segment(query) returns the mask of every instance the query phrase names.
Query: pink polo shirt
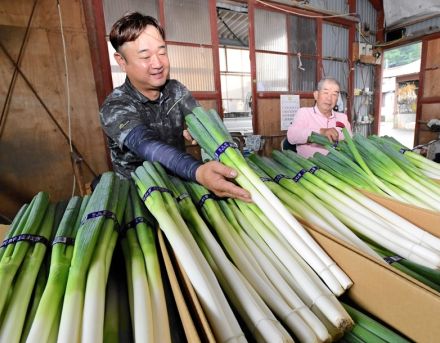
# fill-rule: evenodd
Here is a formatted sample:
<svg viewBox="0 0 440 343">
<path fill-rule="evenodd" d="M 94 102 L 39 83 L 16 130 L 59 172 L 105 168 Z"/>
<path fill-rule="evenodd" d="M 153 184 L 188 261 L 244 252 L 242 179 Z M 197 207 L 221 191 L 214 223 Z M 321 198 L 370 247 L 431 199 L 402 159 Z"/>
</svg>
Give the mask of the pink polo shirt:
<svg viewBox="0 0 440 343">
<path fill-rule="evenodd" d="M 315 144 L 307 143 L 308 138 L 312 132 L 320 133 L 319 132 L 321 128 L 336 128 L 339 133 L 339 141 L 344 138 L 341 129 L 336 127 L 336 122 L 338 121 L 343 123 L 351 135 L 352 135 L 351 127 L 346 114 L 332 111 L 332 115 L 328 118 L 320 112 L 317 106 L 314 107 L 300 108 L 297 112 L 292 123 L 289 127 L 287 133 L 287 138 L 289 143 L 297 145 L 297 153 L 307 158 L 311 156 L 316 152 L 319 152 L 325 155 L 329 152 L 326 149 L 319 145 Z"/>
</svg>

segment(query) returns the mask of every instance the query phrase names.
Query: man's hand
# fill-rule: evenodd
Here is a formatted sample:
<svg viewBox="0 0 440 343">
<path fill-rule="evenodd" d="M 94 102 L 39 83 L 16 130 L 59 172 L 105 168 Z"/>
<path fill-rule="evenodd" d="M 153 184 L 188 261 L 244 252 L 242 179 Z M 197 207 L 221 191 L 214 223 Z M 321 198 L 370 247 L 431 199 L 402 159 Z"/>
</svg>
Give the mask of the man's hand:
<svg viewBox="0 0 440 343">
<path fill-rule="evenodd" d="M 233 169 L 228 167 L 217 161 L 210 161 L 198 167 L 196 174 L 196 180 L 215 194 L 220 197 L 229 197 L 239 199 L 247 202 L 251 202 L 251 196 L 247 191 L 227 180 L 237 177 L 237 172 Z"/>
<path fill-rule="evenodd" d="M 335 142 L 338 141 L 339 137 L 339 135 L 338 131 L 334 128 L 321 128 L 319 133 L 327 137 L 331 142 Z"/>
<path fill-rule="evenodd" d="M 183 132 L 183 136 L 185 139 L 186 140 L 192 144 L 192 145 L 196 145 L 197 143 L 197 141 L 193 139 L 193 138 L 189 132 L 188 130 L 184 130 Z"/>
</svg>

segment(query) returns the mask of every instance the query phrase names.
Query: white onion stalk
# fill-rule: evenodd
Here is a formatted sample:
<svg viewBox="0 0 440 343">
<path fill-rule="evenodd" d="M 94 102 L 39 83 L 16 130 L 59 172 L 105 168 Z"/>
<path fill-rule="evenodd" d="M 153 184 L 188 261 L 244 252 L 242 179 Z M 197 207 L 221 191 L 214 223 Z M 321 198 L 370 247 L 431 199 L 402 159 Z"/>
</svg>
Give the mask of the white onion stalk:
<svg viewBox="0 0 440 343">
<path fill-rule="evenodd" d="M 291 287 L 269 257 L 261 249 L 262 245 L 268 247 L 253 227 L 260 224 L 258 218 L 255 218 L 252 211 L 247 211 L 245 216 L 230 199 L 227 206 L 222 200 L 221 207 L 227 216 L 229 221 L 236 229 L 249 249 L 254 255 L 270 280 L 290 306 L 296 310 L 301 317 L 312 329 L 319 339 L 323 342 L 330 340 L 331 338 L 326 328 L 310 310 L 296 292 L 295 288 Z M 229 210 L 230 214 L 226 214 Z"/>
<path fill-rule="evenodd" d="M 116 219 L 110 218 L 105 222 L 91 261 L 88 271 L 86 287 L 84 299 L 84 305 L 82 321 L 82 335 L 81 342 L 86 343 L 103 342 L 105 306 L 105 296 L 107 280 L 111 259 L 118 236 L 116 222 L 120 224 L 125 208 L 129 185 L 127 180 L 116 179 L 112 194 L 111 202 L 109 206 L 110 211 L 114 214 Z"/>
<path fill-rule="evenodd" d="M 416 244 L 415 242 L 409 240 L 395 232 L 388 230 L 383 227 L 377 227 L 375 222 L 372 222 L 369 218 L 365 217 L 358 218 L 345 216 L 341 215 L 337 210 L 329 207 L 329 209 L 345 223 L 361 234 L 377 242 L 387 249 L 409 260 L 433 269 L 439 269 L 439 260 L 440 256 L 428 247 Z"/>
<path fill-rule="evenodd" d="M 197 240 L 200 247 L 225 291 L 244 320 L 249 328 L 254 328 L 251 330 L 258 342 L 293 342 L 290 336 L 273 314 L 254 289 L 228 259 L 202 219 L 198 214 L 196 208 L 189 198 L 181 200 L 179 204 L 181 212 L 185 219 L 196 232 L 194 236 Z"/>
<path fill-rule="evenodd" d="M 150 289 L 147 277 L 144 256 L 139 243 L 135 228 L 129 228 L 126 232 L 126 237 L 123 238 L 126 248 L 123 249 L 124 256 L 131 267 L 126 272 L 130 275 L 128 287 L 131 290 L 132 298 L 136 299 L 132 304 L 132 319 L 134 339 L 138 342 L 155 342 L 154 338 L 156 333 L 155 327 L 155 316 L 154 316 L 151 302 Z M 132 193 L 127 201 L 125 217 L 126 221 L 134 219 L 133 207 L 132 202 L 138 200 L 133 198 Z M 138 198 L 137 194 L 134 195 Z"/>
<path fill-rule="evenodd" d="M 93 256 L 95 247 L 104 224 L 108 219 L 102 216 L 85 221 L 79 228 L 75 242 L 63 303 L 59 330 L 58 335 L 58 343 L 66 342 L 67 343 L 79 341 L 81 336 L 81 327 L 88 268 Z M 112 172 L 108 172 L 103 174 L 87 205 L 85 211 L 85 215 L 105 209 L 109 208 L 110 195 L 116 178 Z"/>
<path fill-rule="evenodd" d="M 151 302 L 154 315 L 155 337 L 160 337 L 161 342 L 166 343 L 171 342 L 171 338 L 166 300 L 164 291 L 164 287 L 161 275 L 161 270 L 155 236 L 156 236 L 157 229 L 150 226 L 145 223 L 138 223 L 136 227 L 136 232 L 144 258 L 148 281 L 150 288 Z M 131 187 L 131 197 L 133 201 L 133 209 L 135 218 L 143 217 L 146 218 L 149 216 L 145 207 L 138 196 L 134 187 Z"/>
<path fill-rule="evenodd" d="M 331 290 L 338 295 L 342 294 L 352 283 L 347 276 L 329 257 L 324 251 L 299 224 L 295 218 L 291 215 L 279 200 L 263 183 L 248 165 L 243 157 L 236 149 L 229 147 L 220 156 L 220 160 L 227 165 L 237 170 L 238 174 L 236 180 L 241 186 L 249 191 L 253 200 L 269 217 L 295 249 L 299 248 L 301 253 L 315 271 L 321 273 L 321 277 Z M 194 108 L 192 114 L 187 115 L 185 119 L 192 135 L 204 149 L 213 155 L 214 150 L 230 138 L 224 125 L 217 122 L 220 120 L 216 114 L 212 119 L 202 108 Z M 298 240 L 300 236 L 303 240 Z M 292 234 L 295 230 L 296 234 Z"/>
<path fill-rule="evenodd" d="M 178 259 L 184 267 L 187 274 L 213 327 L 214 334 L 219 341 L 224 342 L 241 342 L 245 341 L 244 335 L 212 271 L 202 253 L 198 247 L 176 207 L 173 199 L 170 194 L 153 191 L 145 200 L 146 206 L 155 217 L 168 239 Z M 136 174 L 131 174 L 138 188 L 139 195 L 143 197 L 146 192 L 150 187 L 158 185 L 158 176 L 153 178 L 147 173 L 146 168 L 151 172 L 152 165 L 145 162 L 143 166 L 136 168 Z M 164 186 L 163 182 L 159 186 Z"/>
<path fill-rule="evenodd" d="M 215 200 L 209 199 L 204 202 L 202 210 L 204 215 L 216 232 L 222 244 L 237 267 L 243 275 L 253 286 L 263 299 L 277 316 L 290 328 L 301 341 L 315 341 L 316 337 L 310 327 L 303 321 L 294 308 L 290 307 L 268 278 L 252 253 L 247 249 L 245 244 L 235 230 L 229 223 L 219 208 Z M 208 191 L 203 187 L 192 183 L 188 183 L 191 195 L 196 202 Z"/>
<path fill-rule="evenodd" d="M 251 223 L 261 220 L 263 225 L 255 225 L 254 227 L 278 258 L 286 267 L 295 279 L 297 279 L 304 291 L 308 293 L 311 300 L 323 313 L 335 327 L 344 330 L 352 324 L 350 319 L 343 309 L 341 305 L 335 307 L 329 300 L 334 297 L 323 285 L 321 281 L 317 281 L 316 274 L 310 275 L 310 269 L 305 269 L 301 266 L 305 265 L 304 261 L 298 261 L 299 254 L 292 250 L 288 244 L 283 242 L 279 238 L 280 233 L 276 229 L 270 222 L 260 209 L 253 204 L 244 204 L 238 201 L 236 202 L 242 209 L 246 206 L 250 208 L 256 215 Z M 262 229 L 265 225 L 266 230 Z"/>
</svg>

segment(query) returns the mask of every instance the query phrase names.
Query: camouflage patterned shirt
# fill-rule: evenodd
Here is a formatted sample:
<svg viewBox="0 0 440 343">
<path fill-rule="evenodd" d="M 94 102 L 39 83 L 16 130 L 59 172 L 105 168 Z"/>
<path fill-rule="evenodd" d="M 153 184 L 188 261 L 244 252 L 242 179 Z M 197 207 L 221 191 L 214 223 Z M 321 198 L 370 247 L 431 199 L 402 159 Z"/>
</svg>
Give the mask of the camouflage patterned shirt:
<svg viewBox="0 0 440 343">
<path fill-rule="evenodd" d="M 198 104 L 186 87 L 176 80 L 168 80 L 161 91 L 160 97 L 156 100 L 149 100 L 135 88 L 127 78 L 124 84 L 114 89 L 112 93 L 107 97 L 100 109 L 100 115 L 101 125 L 107 136 L 114 171 L 123 176 L 129 178 L 132 171 L 142 164 L 144 160 L 124 145 L 124 141 L 133 129 L 143 125 L 147 129 L 148 137 L 143 137 L 149 141 L 159 141 L 179 149 L 179 153 L 174 150 L 174 154 L 186 154 L 183 135 L 184 125 L 184 116 L 192 111 Z M 167 159 L 170 163 L 180 157 L 167 153 Z M 186 158 L 184 163 L 199 163 L 192 159 Z M 189 166 L 176 166 L 179 171 Z M 162 161 L 165 168 L 167 163 Z M 161 155 L 159 151 L 156 155 Z"/>
</svg>

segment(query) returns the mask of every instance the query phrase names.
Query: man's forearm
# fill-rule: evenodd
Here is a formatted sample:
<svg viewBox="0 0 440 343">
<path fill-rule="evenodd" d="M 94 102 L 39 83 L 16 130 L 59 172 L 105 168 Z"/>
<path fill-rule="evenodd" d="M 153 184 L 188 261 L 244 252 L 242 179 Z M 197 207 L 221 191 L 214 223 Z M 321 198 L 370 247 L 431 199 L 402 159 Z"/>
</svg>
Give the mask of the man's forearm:
<svg viewBox="0 0 440 343">
<path fill-rule="evenodd" d="M 127 147 L 134 152 L 141 158 L 147 161 L 160 163 L 169 171 L 187 180 L 196 181 L 196 170 L 202 163 L 189 154 L 181 151 L 177 148 L 157 140 L 149 139 L 142 128 L 135 128 L 127 137 L 124 142 Z"/>
</svg>

